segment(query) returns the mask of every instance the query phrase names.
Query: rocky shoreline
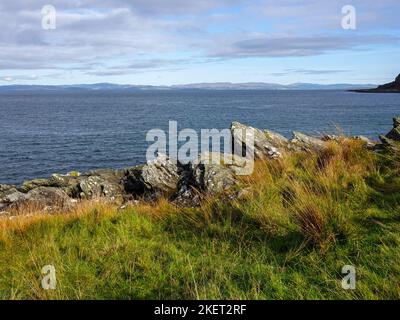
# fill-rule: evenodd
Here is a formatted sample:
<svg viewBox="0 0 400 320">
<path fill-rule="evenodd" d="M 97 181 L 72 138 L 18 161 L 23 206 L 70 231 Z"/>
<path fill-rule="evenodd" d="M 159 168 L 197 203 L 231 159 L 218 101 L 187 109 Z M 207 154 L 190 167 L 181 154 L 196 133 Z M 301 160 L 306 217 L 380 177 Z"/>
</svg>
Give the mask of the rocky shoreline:
<svg viewBox="0 0 400 320">
<path fill-rule="evenodd" d="M 31 204 L 39 207 L 48 212 L 70 209 L 80 201 L 101 199 L 121 204 L 140 199 L 147 201 L 153 201 L 161 197 L 166 197 L 180 206 L 198 206 L 204 196 L 217 194 L 232 190 L 237 183 L 236 168 L 241 165 L 240 159 L 230 164 L 224 163 L 222 154 L 217 155 L 221 161 L 217 163 L 208 161 L 211 154 L 202 154 L 197 162 L 184 165 L 177 163 L 164 155 L 159 155 L 157 159 L 146 164 L 117 170 L 109 169 L 94 170 L 84 173 L 73 172 L 66 174 L 53 174 L 49 179 L 38 179 L 26 181 L 20 186 L 0 184 L 0 216 L 6 216 L 15 208 Z M 250 127 L 234 121 L 231 127 L 232 142 L 241 144 L 246 149 L 246 141 L 242 140 L 242 136 L 236 135 L 236 129 L 241 129 L 254 135 L 254 155 L 256 159 L 275 160 L 293 152 L 310 152 L 323 150 L 329 141 L 338 141 L 344 137 L 329 135 L 314 137 L 298 132 L 293 132 L 293 139 L 290 140 L 275 132 Z M 371 152 L 379 152 L 385 149 L 392 149 L 399 150 L 400 134 L 400 116 L 393 120 L 393 128 L 386 136 L 380 136 L 380 142 L 374 142 L 365 137 L 359 136 L 345 138 L 361 140 Z M 236 190 L 231 196 L 240 198 L 240 190 Z"/>
</svg>

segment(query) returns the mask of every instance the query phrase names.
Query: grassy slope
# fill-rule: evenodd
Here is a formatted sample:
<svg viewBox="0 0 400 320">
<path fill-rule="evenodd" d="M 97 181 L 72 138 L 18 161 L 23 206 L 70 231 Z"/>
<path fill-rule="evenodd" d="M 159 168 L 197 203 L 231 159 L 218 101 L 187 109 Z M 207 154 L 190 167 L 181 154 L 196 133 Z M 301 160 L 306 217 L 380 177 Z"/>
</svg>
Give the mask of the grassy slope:
<svg viewBox="0 0 400 320">
<path fill-rule="evenodd" d="M 227 202 L 210 199 L 199 209 L 178 209 L 164 200 L 152 206 L 144 205 L 120 210 L 108 204 L 84 203 L 68 215 L 49 216 L 37 215 L 10 220 L 0 221 L 0 297 L 4 299 L 85 299 L 140 299 L 144 298 L 195 299 L 352 299 L 396 299 L 400 298 L 400 166 L 398 155 L 385 155 L 377 157 L 357 143 L 344 141 L 339 144 L 334 143 L 325 151 L 319 154 L 291 156 L 282 161 L 257 164 L 254 175 L 243 179 L 241 188 L 249 187 L 245 197 L 240 200 Z M 43 265 L 53 264 L 57 271 L 57 290 L 45 292 L 40 286 L 40 271 Z M 357 268 L 357 289 L 348 291 L 341 289 L 341 267 L 351 264 Z"/>
</svg>

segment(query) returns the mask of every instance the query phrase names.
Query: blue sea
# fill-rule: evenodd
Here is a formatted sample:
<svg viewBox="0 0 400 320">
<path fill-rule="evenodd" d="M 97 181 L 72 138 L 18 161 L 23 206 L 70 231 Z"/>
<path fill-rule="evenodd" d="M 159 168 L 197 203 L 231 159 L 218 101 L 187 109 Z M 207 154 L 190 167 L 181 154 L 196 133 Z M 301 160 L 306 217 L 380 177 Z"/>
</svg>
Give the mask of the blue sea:
<svg viewBox="0 0 400 320">
<path fill-rule="evenodd" d="M 364 94 L 341 91 L 135 91 L 131 92 L 117 91 L 42 92 L 28 91 L 24 92 L 0 92 L 0 183 L 18 184 L 24 180 L 49 176 L 53 173 L 64 173 L 74 170 L 83 172 L 91 169 L 102 168 L 120 168 L 145 162 L 146 149 L 150 145 L 145 138 L 148 130 L 156 128 L 167 130 L 169 121 L 174 120 L 178 122 L 178 129 L 193 128 L 200 134 L 200 129 L 220 129 L 229 128 L 232 121 L 237 121 L 257 127 L 270 129 L 289 137 L 294 130 L 310 134 L 343 132 L 349 135 L 364 135 L 374 139 L 390 130 L 393 116 L 400 115 L 400 94 Z"/>
</svg>

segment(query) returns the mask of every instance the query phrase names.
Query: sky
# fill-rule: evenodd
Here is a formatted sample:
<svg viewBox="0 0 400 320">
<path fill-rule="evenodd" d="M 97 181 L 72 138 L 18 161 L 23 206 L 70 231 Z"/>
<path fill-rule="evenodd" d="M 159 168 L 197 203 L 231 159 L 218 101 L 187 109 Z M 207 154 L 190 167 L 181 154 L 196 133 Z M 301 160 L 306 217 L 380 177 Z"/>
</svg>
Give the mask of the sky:
<svg viewBox="0 0 400 320">
<path fill-rule="evenodd" d="M 392 81 L 400 72 L 400 18 L 400 0 L 278 0 L 116 0 L 0 0 L 0 85 L 23 84 L 48 85 L 108 82 L 112 83 L 146 85 L 166 85 L 211 82 L 262 82 L 288 84 L 302 82 L 328 84 L 337 83 L 378 84 Z M 355 19 L 348 20 L 348 11 L 341 11 L 345 5 L 354 7 Z M 353 28 L 342 28 L 352 22 Z"/>
</svg>

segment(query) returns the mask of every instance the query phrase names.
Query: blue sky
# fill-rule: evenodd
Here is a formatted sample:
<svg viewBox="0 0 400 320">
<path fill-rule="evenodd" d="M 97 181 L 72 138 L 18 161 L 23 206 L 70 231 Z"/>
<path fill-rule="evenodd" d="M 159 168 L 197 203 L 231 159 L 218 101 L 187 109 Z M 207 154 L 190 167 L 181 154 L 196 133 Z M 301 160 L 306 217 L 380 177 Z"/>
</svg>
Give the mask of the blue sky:
<svg viewBox="0 0 400 320">
<path fill-rule="evenodd" d="M 260 0 L 127 0 L 48 0 L 44 1 L 26 0 L 2 0 L 0 4 L 0 85 L 15 84 L 63 84 L 109 82 L 115 83 L 164 85 L 209 82 L 271 82 L 285 84 L 299 82 L 328 83 L 381 83 L 391 81 L 400 73 L 399 57 L 400 23 L 400 0 L 325 0 L 282 0 L 278 1 Z M 356 11 L 356 30 L 346 30 L 342 28 L 342 8 L 345 4 L 353 6 Z M 43 15 L 41 11 L 44 5 L 52 5 L 56 10 L 56 28 L 48 31 L 42 28 Z"/>
</svg>

